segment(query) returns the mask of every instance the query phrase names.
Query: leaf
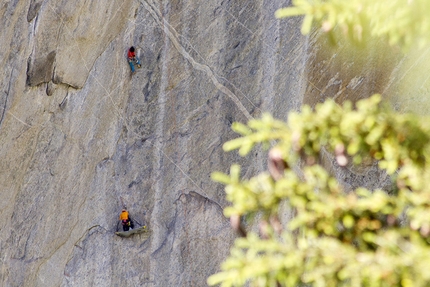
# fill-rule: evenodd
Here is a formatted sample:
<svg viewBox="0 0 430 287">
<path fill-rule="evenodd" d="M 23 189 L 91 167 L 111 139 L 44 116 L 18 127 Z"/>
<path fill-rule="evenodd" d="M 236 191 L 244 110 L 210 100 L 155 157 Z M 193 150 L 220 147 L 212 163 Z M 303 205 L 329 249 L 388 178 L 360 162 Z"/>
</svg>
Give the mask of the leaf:
<svg viewBox="0 0 430 287">
<path fill-rule="evenodd" d="M 304 36 L 305 35 L 309 34 L 310 30 L 311 30 L 314 17 L 313 16 L 308 14 L 309 15 L 306 15 L 303 21 L 302 28 L 301 27 L 301 32 Z"/>
<path fill-rule="evenodd" d="M 287 7 L 289 8 L 284 8 L 278 9 L 275 13 L 275 17 L 278 18 L 282 18 L 294 16 L 304 15 L 305 13 L 306 12 L 302 9 L 297 7 Z"/>
<path fill-rule="evenodd" d="M 231 183 L 231 180 L 229 176 L 221 172 L 213 172 L 211 175 L 211 179 L 214 181 L 225 184 L 227 184 Z"/>
<path fill-rule="evenodd" d="M 231 166 L 230 175 L 215 171 L 211 176 L 214 180 L 225 184 L 226 199 L 231 203 L 224 208 L 224 216 L 240 218 L 248 232 L 248 236 L 236 241 L 230 255 L 217 277 L 210 277 L 207 283 L 225 286 L 276 286 L 278 282 L 283 286 L 301 286 L 305 283 L 310 286 L 379 286 L 400 286 L 406 282 L 415 286 L 430 286 L 430 276 L 425 276 L 430 262 L 426 255 L 430 253 L 430 193 L 427 186 L 430 181 L 430 134 L 428 121 L 415 116 L 406 116 L 393 113 L 377 104 L 379 100 L 377 96 L 357 102 L 358 109 L 353 109 L 352 104 L 346 104 L 342 107 L 332 102 L 323 103 L 315 109 L 303 106 L 302 113 L 289 114 L 287 125 L 266 115 L 264 119 L 250 121 L 248 125 L 236 125 L 242 133 L 250 133 L 226 144 L 227 148 L 240 148 L 240 153 L 245 154 L 254 146 L 264 142 L 281 149 L 282 159 L 289 163 L 281 179 L 274 180 L 263 166 L 260 174 L 251 176 L 251 170 L 241 178 L 241 167 L 236 164 Z M 334 160 L 349 153 L 355 161 L 363 161 L 367 171 L 363 181 L 368 176 L 382 177 L 381 172 L 373 165 L 375 157 L 380 159 L 379 165 L 393 175 L 393 187 L 382 180 L 383 189 L 369 190 L 362 187 L 345 191 L 344 186 L 332 175 L 338 170 L 332 170 L 318 161 L 321 154 L 311 149 L 327 151 Z M 312 3 L 327 3 L 333 0 L 312 0 Z M 335 175 L 344 180 L 344 169 Z"/>
<path fill-rule="evenodd" d="M 246 140 L 242 137 L 226 142 L 223 146 L 223 150 L 227 152 L 230 151 L 237 149 L 241 147 L 245 141 Z"/>
<path fill-rule="evenodd" d="M 254 147 L 254 143 L 250 140 L 245 140 L 239 150 L 239 154 L 242 156 L 246 156 L 253 148 Z"/>
<path fill-rule="evenodd" d="M 231 178 L 233 182 L 239 182 L 240 174 L 240 169 L 241 171 L 240 165 L 236 164 L 235 164 L 231 166 L 230 171 Z"/>
<path fill-rule="evenodd" d="M 370 243 L 374 243 L 376 241 L 377 237 L 374 233 L 369 232 L 365 232 L 364 234 L 363 232 L 362 238 L 366 241 Z"/>
<path fill-rule="evenodd" d="M 348 214 L 344 216 L 342 222 L 343 220 L 343 225 L 347 228 L 351 228 L 353 227 L 355 222 L 353 216 L 352 216 L 349 214 Z"/>
<path fill-rule="evenodd" d="M 232 130 L 236 132 L 237 133 L 241 134 L 243 136 L 250 135 L 252 132 L 252 130 L 247 126 L 239 122 L 234 122 L 232 125 Z"/>
<path fill-rule="evenodd" d="M 220 284 L 220 283 L 225 281 L 228 276 L 227 277 L 228 272 L 222 272 L 210 276 L 207 280 L 207 284 L 210 286 L 217 285 L 215 284 Z M 230 285 L 222 285 L 225 286 L 232 286 Z"/>
</svg>

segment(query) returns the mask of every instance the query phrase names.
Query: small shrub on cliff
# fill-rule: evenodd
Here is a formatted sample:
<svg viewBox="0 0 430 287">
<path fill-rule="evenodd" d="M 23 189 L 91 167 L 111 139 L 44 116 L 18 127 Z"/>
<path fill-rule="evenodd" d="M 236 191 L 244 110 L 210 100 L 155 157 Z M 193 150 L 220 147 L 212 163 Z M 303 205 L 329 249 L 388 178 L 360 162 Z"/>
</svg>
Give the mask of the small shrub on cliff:
<svg viewBox="0 0 430 287">
<path fill-rule="evenodd" d="M 253 286 L 430 286 L 430 184 L 430 129 L 427 121 L 412 115 L 400 115 L 380 106 L 380 96 L 375 96 L 357 103 L 355 110 L 349 102 L 342 107 L 331 101 L 318 105 L 314 111 L 305 106 L 301 113 L 291 113 L 286 124 L 267 115 L 258 120 L 252 120 L 246 125 L 235 123 L 232 128 L 242 136 L 226 143 L 223 148 L 227 151 L 238 149 L 240 154 L 244 156 L 258 143 L 266 147 L 272 146 L 269 159 L 269 170 L 250 179 L 240 179 L 240 166 L 233 164 L 229 175 L 217 172 L 212 175 L 215 180 L 226 185 L 227 198 L 232 204 L 223 211 L 236 228 L 240 229 L 239 217 L 259 215 L 259 233 L 242 231 L 243 237 L 237 239 L 229 257 L 222 265 L 222 271 L 208 278 L 209 285 L 242 286 L 248 282 Z M 369 190 L 361 188 L 347 194 L 338 182 L 318 161 L 322 152 L 329 152 L 341 167 L 373 160 L 392 177 L 393 190 Z M 279 213 L 289 208 L 293 215 L 290 221 L 282 223 Z"/>
</svg>

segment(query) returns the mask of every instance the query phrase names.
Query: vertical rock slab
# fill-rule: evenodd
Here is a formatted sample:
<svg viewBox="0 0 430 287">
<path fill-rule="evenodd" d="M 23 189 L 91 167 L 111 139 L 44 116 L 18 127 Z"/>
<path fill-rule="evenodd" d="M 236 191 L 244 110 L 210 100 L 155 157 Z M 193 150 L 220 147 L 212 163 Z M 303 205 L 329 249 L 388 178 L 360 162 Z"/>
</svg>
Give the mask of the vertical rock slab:
<svg viewBox="0 0 430 287">
<path fill-rule="evenodd" d="M 64 14 L 62 33 L 59 38 L 58 57 L 54 78 L 54 82 L 62 82 L 78 88 L 83 86 L 96 59 L 106 48 L 111 41 L 123 30 L 129 16 L 133 1 L 95 1 L 80 1 L 72 4 L 68 1 L 62 1 L 67 5 L 61 6 L 57 6 L 55 10 L 62 18 Z"/>
<path fill-rule="evenodd" d="M 273 15 L 276 9 L 286 5 L 289 1 L 213 1 L 203 4 L 197 1 L 76 1 L 10 1 L 0 8 L 1 21 L 10 27 L 0 34 L 2 44 L 17 50 L 0 49 L 0 62 L 5 68 L 1 72 L 0 171 L 1 192 L 0 216 L 6 220 L 0 222 L 0 286 L 171 286 L 205 286 L 207 277 L 217 271 L 235 238 L 222 211 L 227 204 L 222 186 L 211 181 L 210 174 L 216 170 L 227 172 L 232 162 L 242 163 L 245 178 L 265 169 L 265 152 L 258 149 L 245 159 L 234 153 L 223 153 L 222 143 L 237 136 L 231 131 L 232 121 L 244 122 L 267 111 L 284 120 L 289 110 L 300 108 L 305 87 L 306 39 L 299 34 L 299 19 L 280 22 Z M 149 225 L 151 236 L 116 237 L 118 213 L 125 204 L 136 222 Z M 136 47 L 143 66 L 133 76 L 125 58 L 127 49 L 132 45 Z"/>
<path fill-rule="evenodd" d="M 34 86 L 52 80 L 56 83 L 63 83 L 76 88 L 82 88 L 95 61 L 107 46 L 123 29 L 130 11 L 132 1 L 87 1 L 81 0 L 72 2 L 68 1 L 48 1 L 31 3 L 29 10 L 30 19 L 38 8 L 39 17 L 35 20 L 35 46 L 29 62 L 28 84 Z"/>
</svg>

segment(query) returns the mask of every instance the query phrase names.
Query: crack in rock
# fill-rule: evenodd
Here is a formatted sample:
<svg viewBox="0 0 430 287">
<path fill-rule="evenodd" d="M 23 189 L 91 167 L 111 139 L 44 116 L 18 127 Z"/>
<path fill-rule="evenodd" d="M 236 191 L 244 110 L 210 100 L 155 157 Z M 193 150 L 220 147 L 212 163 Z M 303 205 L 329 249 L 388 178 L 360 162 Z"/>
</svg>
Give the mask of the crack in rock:
<svg viewBox="0 0 430 287">
<path fill-rule="evenodd" d="M 219 82 L 216 76 L 209 66 L 196 62 L 194 59 L 185 49 L 179 42 L 178 34 L 174 28 L 166 21 L 158 10 L 153 3 L 148 3 L 152 0 L 146 0 L 139 2 L 145 6 L 145 7 L 155 20 L 163 29 L 162 29 L 166 34 L 172 42 L 175 47 L 182 56 L 189 61 L 194 68 L 200 71 L 205 72 L 212 81 L 216 88 L 222 92 L 226 95 L 235 103 L 238 108 L 246 117 L 249 120 L 253 119 L 253 117 L 244 106 L 235 94 L 225 86 Z"/>
</svg>

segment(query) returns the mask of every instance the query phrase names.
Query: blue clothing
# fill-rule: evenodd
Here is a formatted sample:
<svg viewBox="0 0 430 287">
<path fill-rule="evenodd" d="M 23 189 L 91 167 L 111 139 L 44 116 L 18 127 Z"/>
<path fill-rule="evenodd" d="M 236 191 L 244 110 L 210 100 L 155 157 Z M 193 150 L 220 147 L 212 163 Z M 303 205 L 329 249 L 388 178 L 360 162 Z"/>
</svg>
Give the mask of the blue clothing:
<svg viewBox="0 0 430 287">
<path fill-rule="evenodd" d="M 129 60 L 128 62 L 130 66 L 132 72 L 134 73 L 135 71 L 134 65 L 132 60 Z"/>
<path fill-rule="evenodd" d="M 140 63 L 138 58 L 136 57 L 132 59 L 128 59 L 128 62 L 130 66 L 131 70 L 134 74 L 135 70 L 134 64 L 135 66 L 135 64 L 139 66 L 137 67 L 140 67 Z"/>
</svg>

